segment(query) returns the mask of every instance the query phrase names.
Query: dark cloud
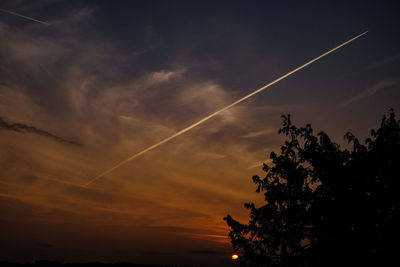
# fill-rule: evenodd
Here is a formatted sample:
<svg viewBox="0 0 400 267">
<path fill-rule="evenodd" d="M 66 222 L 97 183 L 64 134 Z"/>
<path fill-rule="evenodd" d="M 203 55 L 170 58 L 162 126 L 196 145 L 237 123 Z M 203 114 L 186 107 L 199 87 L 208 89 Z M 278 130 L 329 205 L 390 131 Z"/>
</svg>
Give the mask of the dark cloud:
<svg viewBox="0 0 400 267">
<path fill-rule="evenodd" d="M 194 254 L 198 254 L 215 255 L 220 255 L 227 254 L 227 251 L 225 250 L 194 250 L 190 252 Z"/>
<path fill-rule="evenodd" d="M 145 251 L 140 254 L 142 254 L 147 256 L 156 255 L 177 255 L 177 253 L 170 252 L 154 251 Z"/>
<path fill-rule="evenodd" d="M 33 126 L 26 125 L 21 123 L 10 123 L 6 121 L 1 117 L 0 118 L 0 128 L 2 129 L 9 130 L 21 133 L 32 133 L 47 137 L 52 139 L 58 142 L 77 146 L 81 146 L 83 145 L 79 143 L 74 141 L 68 140 L 48 132 L 37 128 Z"/>
</svg>

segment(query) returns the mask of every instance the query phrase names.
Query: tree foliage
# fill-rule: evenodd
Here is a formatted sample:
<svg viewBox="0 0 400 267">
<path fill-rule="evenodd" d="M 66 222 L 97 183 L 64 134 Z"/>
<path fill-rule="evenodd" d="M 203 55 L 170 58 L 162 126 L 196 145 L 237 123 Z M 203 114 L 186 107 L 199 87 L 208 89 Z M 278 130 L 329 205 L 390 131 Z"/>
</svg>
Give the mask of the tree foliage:
<svg viewBox="0 0 400 267">
<path fill-rule="evenodd" d="M 397 228 L 399 224 L 398 214 L 400 161 L 400 121 L 396 121 L 394 112 L 391 110 L 388 117 L 384 116 L 378 130 L 371 130 L 371 136 L 362 145 L 352 133 L 346 133 L 345 138 L 350 144 L 351 150 L 342 149 L 323 132 L 314 135 L 310 124 L 299 128 L 292 124 L 290 115 L 283 116 L 283 127 L 278 132 L 285 135 L 287 140 L 282 144 L 280 155 L 271 152 L 272 166 L 264 164 L 265 177 L 253 176 L 253 181 L 257 188 L 256 192 L 264 194 L 265 204 L 257 208 L 254 203 L 246 203 L 245 207 L 250 210 L 250 219 L 248 224 L 241 224 L 228 215 L 224 218 L 231 229 L 229 234 L 233 247 L 240 255 L 239 261 L 242 266 L 326 266 L 370 264 L 377 266 L 383 264 L 387 266 L 394 264 L 397 247 L 392 245 L 398 242 Z"/>
</svg>

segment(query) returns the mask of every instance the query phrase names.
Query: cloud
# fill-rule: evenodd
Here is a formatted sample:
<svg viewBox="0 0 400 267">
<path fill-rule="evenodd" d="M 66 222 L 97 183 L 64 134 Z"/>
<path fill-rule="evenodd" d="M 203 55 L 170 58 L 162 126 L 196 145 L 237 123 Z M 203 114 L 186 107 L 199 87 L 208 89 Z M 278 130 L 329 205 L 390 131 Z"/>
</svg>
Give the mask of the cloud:
<svg viewBox="0 0 400 267">
<path fill-rule="evenodd" d="M 200 158 L 207 159 L 211 159 L 215 160 L 225 158 L 226 156 L 226 155 L 215 153 L 208 152 L 204 151 L 205 152 L 201 152 L 197 153 L 197 156 Z"/>
<path fill-rule="evenodd" d="M 192 250 L 191 253 L 196 254 L 214 255 L 216 254 L 219 255 L 223 255 L 227 254 L 227 251 L 225 250 Z"/>
<path fill-rule="evenodd" d="M 374 95 L 380 91 L 382 90 L 390 87 L 397 84 L 399 82 L 396 80 L 383 80 L 365 88 L 362 92 L 355 96 L 343 102 L 342 105 L 348 105 L 352 103 L 360 100 Z"/>
<path fill-rule="evenodd" d="M 378 61 L 368 66 L 364 69 L 361 71 L 367 71 L 372 70 L 377 68 L 381 68 L 381 67 L 386 65 L 387 64 L 398 61 L 400 58 L 400 54 L 395 54 Z"/>
<path fill-rule="evenodd" d="M 268 164 L 272 162 L 272 159 L 268 159 L 266 160 L 255 162 L 255 163 L 250 165 L 248 168 L 248 169 L 252 169 L 254 168 L 263 166 L 264 164 Z"/>
<path fill-rule="evenodd" d="M 32 133 L 47 137 L 52 139 L 58 142 L 77 146 L 81 146 L 83 145 L 79 143 L 74 141 L 67 140 L 65 139 L 48 132 L 37 128 L 32 126 L 27 125 L 20 123 L 9 123 L 5 121 L 1 116 L 0 119 L 0 128 L 17 132 L 22 133 Z"/>
<path fill-rule="evenodd" d="M 185 68 L 183 68 L 176 70 L 172 71 L 166 70 L 162 70 L 151 73 L 149 77 L 148 78 L 148 85 L 158 85 L 168 81 L 172 78 L 181 76 L 186 70 Z"/>
<path fill-rule="evenodd" d="M 160 256 L 172 255 L 176 255 L 179 253 L 175 252 L 171 252 L 159 251 L 150 250 L 148 251 L 144 251 L 140 253 L 147 256 L 162 255 Z"/>
<path fill-rule="evenodd" d="M 219 243 L 229 243 L 229 237 L 228 235 L 224 235 L 206 234 L 191 234 L 190 236 L 193 238 L 204 239 Z M 204 252 L 203 254 L 205 254 Z"/>
<path fill-rule="evenodd" d="M 51 26 L 21 24 L 19 30 L 0 22 L 0 55 L 2 62 L 0 69 L 0 114 L 9 121 L 2 119 L 0 127 L 17 132 L 27 133 L 24 139 L 2 130 L 1 142 L 0 165 L 5 166 L 0 174 L 0 196 L 12 197 L 32 208 L 15 210 L 16 203 L 11 202 L 2 209 L 13 220 L 25 222 L 26 215 L 30 221 L 52 223 L 71 221 L 84 228 L 86 232 L 110 240 L 115 237 L 107 237 L 107 231 L 97 231 L 110 224 L 114 230 L 124 226 L 141 228 L 137 232 L 142 232 L 143 226 L 190 227 L 195 230 L 187 232 L 179 230 L 173 240 L 188 238 L 193 242 L 227 243 L 226 226 L 222 220 L 228 209 L 234 209 L 252 197 L 251 173 L 245 168 L 262 157 L 259 147 L 275 141 L 268 136 L 252 146 L 252 139 L 240 136 L 253 135 L 248 130 L 261 129 L 266 119 L 270 125 L 272 113 L 279 119 L 279 114 L 283 108 L 270 105 L 261 108 L 245 103 L 222 113 L 198 127 L 139 159 L 120 168 L 86 190 L 77 186 L 119 161 L 165 138 L 223 107 L 246 93 L 234 91 L 230 86 L 243 87 L 233 82 L 224 81 L 224 61 L 218 58 L 218 73 L 210 69 L 210 58 L 192 60 L 193 54 L 186 54 L 175 47 L 167 47 L 161 42 L 123 47 L 98 31 L 92 19 L 99 14 L 91 9 L 84 9 L 80 11 L 49 18 Z M 163 228 L 156 236 L 153 230 L 145 230 L 157 240 L 165 238 L 171 231 Z M 66 142 L 76 143 L 68 139 L 75 139 L 85 144 L 78 152 L 71 146 L 61 145 Z M 116 233 L 116 238 L 125 237 L 132 229 Z M 49 242 L 59 248 L 60 244 L 51 240 L 38 240 Z M 192 245 L 186 251 L 201 247 Z"/>
<path fill-rule="evenodd" d="M 274 130 L 276 129 L 267 129 L 263 130 L 257 131 L 247 133 L 247 134 L 240 136 L 242 138 L 254 138 L 259 137 L 265 135 L 272 134 L 270 133 L 276 132 L 278 132 Z"/>
</svg>

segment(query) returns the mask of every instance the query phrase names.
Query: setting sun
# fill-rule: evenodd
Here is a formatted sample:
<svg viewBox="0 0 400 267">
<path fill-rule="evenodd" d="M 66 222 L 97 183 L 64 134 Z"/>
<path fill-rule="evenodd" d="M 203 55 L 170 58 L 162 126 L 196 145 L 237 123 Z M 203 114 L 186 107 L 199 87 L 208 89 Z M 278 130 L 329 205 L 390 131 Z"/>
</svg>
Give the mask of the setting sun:
<svg viewBox="0 0 400 267">
<path fill-rule="evenodd" d="M 238 255 L 234 254 L 233 256 L 232 254 L 232 259 L 235 260 L 239 259 L 238 258 Z"/>
</svg>

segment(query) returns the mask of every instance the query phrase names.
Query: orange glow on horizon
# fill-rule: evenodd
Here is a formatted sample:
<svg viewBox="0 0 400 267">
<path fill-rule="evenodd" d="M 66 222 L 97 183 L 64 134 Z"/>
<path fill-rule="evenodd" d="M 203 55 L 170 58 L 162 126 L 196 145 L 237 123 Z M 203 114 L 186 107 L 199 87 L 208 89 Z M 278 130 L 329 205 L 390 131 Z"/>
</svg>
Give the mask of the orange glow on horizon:
<svg viewBox="0 0 400 267">
<path fill-rule="evenodd" d="M 233 256 L 232 254 L 232 259 L 235 260 L 239 259 L 238 258 L 238 255 L 234 254 Z"/>
</svg>

